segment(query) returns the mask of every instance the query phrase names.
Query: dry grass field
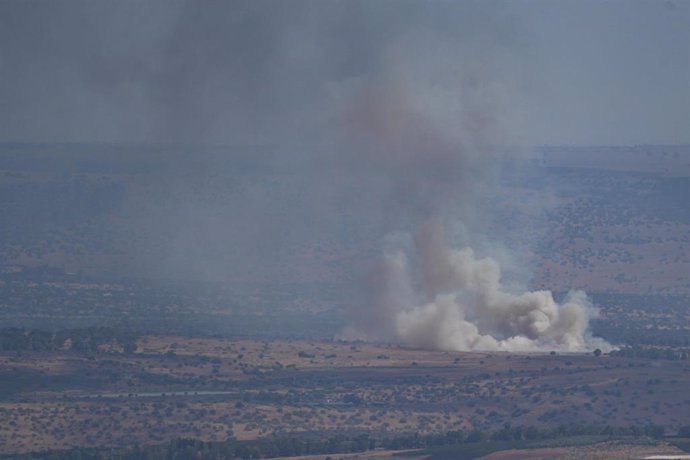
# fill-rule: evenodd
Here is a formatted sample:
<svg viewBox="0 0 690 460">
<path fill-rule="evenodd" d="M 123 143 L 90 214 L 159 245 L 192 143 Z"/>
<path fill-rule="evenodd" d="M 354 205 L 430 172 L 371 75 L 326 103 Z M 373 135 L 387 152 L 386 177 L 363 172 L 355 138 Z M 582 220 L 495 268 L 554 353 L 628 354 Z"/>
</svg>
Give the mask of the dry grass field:
<svg viewBox="0 0 690 460">
<path fill-rule="evenodd" d="M 546 448 L 500 451 L 482 457 L 477 460 L 548 460 L 552 459 L 571 460 L 628 460 L 634 458 L 642 458 L 655 455 L 687 455 L 687 453 L 667 443 L 660 442 L 654 445 L 644 445 L 629 444 L 622 442 L 615 441 L 611 442 L 600 443 L 589 446 Z"/>
<path fill-rule="evenodd" d="M 618 426 L 661 424 L 671 429 L 690 424 L 690 367 L 687 362 L 586 355 L 544 354 L 469 353 L 409 349 L 393 345 L 318 341 L 267 341 L 171 336 L 144 336 L 138 340 L 136 353 L 124 353 L 118 346 L 104 346 L 96 355 L 83 355 L 68 351 L 0 355 L 0 374 L 6 389 L 0 402 L 0 453 L 8 453 L 80 446 L 118 446 L 160 443 L 180 436 L 219 441 L 229 438 L 248 439 L 292 433 L 313 434 L 333 432 L 400 433 L 443 433 L 452 429 L 497 431 L 507 422 L 515 426 L 546 428 L 573 423 Z"/>
</svg>

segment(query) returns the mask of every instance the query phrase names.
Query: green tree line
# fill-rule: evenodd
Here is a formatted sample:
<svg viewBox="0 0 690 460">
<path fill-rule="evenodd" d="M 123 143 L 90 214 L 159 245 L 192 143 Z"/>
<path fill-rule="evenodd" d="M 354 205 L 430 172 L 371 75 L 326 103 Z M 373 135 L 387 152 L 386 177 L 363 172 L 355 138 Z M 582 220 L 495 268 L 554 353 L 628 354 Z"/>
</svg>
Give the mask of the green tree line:
<svg viewBox="0 0 690 460">
<path fill-rule="evenodd" d="M 6 328 L 0 329 L 0 351 L 29 352 L 36 351 L 40 352 L 61 350 L 66 348 L 75 352 L 87 354 L 98 353 L 100 345 L 111 344 L 116 344 L 121 346 L 125 352 L 133 352 L 136 348 L 136 341 L 139 335 L 132 331 L 116 329 L 108 327 L 92 327 L 88 328 L 67 329 L 51 332 L 43 330 L 27 330 L 23 328 Z"/>
</svg>

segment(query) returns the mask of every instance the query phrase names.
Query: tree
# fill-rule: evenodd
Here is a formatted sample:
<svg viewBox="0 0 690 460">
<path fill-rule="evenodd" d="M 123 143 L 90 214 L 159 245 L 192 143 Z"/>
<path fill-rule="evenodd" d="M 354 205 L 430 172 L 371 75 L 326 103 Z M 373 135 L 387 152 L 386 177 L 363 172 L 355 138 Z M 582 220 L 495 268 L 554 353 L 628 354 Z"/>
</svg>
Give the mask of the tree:
<svg viewBox="0 0 690 460">
<path fill-rule="evenodd" d="M 596 349 L 595 349 L 593 353 L 595 355 L 593 356 L 599 357 L 602 353 L 602 351 L 598 348 Z"/>
</svg>

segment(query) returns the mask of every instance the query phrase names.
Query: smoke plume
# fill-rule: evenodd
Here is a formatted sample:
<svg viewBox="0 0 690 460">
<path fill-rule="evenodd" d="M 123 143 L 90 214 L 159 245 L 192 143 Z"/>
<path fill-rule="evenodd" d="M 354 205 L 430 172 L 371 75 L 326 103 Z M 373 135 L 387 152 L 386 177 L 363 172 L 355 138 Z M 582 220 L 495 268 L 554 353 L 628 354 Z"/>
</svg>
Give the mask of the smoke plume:
<svg viewBox="0 0 690 460">
<path fill-rule="evenodd" d="M 526 156 L 520 135 L 520 121 L 513 108 L 520 105 L 519 77 L 503 71 L 506 60 L 502 47 L 468 37 L 449 49 L 443 37 L 415 33 L 408 42 L 403 38 L 383 53 L 384 70 L 376 81 L 363 86 L 360 96 L 353 96 L 349 114 L 350 133 L 357 141 L 355 158 L 387 180 L 388 189 L 381 200 L 405 218 L 390 219 L 398 225 L 384 238 L 381 258 L 374 264 L 365 280 L 365 301 L 352 311 L 354 326 L 345 332 L 346 337 L 399 342 L 410 346 L 450 350 L 553 350 L 582 351 L 609 345 L 588 335 L 589 320 L 595 312 L 583 291 L 570 292 L 561 304 L 555 301 L 551 291 L 519 291 L 515 280 L 503 281 L 499 260 L 489 256 L 504 245 L 483 233 L 491 213 L 489 204 L 498 187 L 497 175 L 504 164 L 514 165 Z M 479 242 L 483 255 L 477 255 L 470 245 Z M 516 259 L 516 255 L 502 250 L 502 259 Z"/>
<path fill-rule="evenodd" d="M 519 256 L 504 247 L 508 241 L 487 225 L 501 166 L 521 161 L 530 143 L 566 140 L 613 139 L 636 139 L 656 124 L 658 133 L 687 133 L 680 115 L 650 117 L 648 107 L 685 115 L 688 105 L 678 94 L 686 85 L 685 71 L 668 71 L 670 63 L 684 63 L 685 42 L 665 32 L 686 30 L 682 13 L 674 18 L 654 4 L 632 9 L 594 4 L 552 8 L 551 2 L 379 0 L 323 1 L 224 0 L 123 2 L 100 0 L 51 1 L 0 1 L 0 139 L 7 141 L 160 144 L 177 148 L 155 148 L 145 157 L 160 175 L 151 183 L 142 174 L 135 188 L 148 202 L 131 193 L 117 222 L 133 222 L 121 239 L 131 262 L 127 269 L 154 277 L 267 282 L 323 281 L 332 262 L 341 264 L 330 274 L 344 285 L 369 259 L 372 245 L 381 240 L 379 256 L 364 278 L 365 299 L 352 308 L 352 336 L 447 349 L 589 349 L 596 344 L 586 334 L 592 311 L 582 294 L 573 294 L 561 305 L 547 292 L 521 292 L 512 267 L 521 265 Z M 643 69 L 657 69 L 659 85 L 652 85 Z M 647 34 L 637 33 L 650 17 L 657 21 Z M 611 93 L 611 81 L 624 90 Z"/>
<path fill-rule="evenodd" d="M 587 330 L 590 316 L 595 312 L 583 291 L 571 291 L 562 304 L 557 303 L 549 291 L 511 293 L 502 283 L 500 265 L 490 257 L 479 258 L 470 247 L 455 250 L 446 243 L 443 228 L 438 221 L 431 221 L 424 224 L 412 241 L 399 241 L 388 248 L 370 280 L 370 304 L 357 312 L 358 331 L 349 331 L 364 337 L 400 342 L 410 346 L 448 350 L 490 350 L 523 351 L 550 350 L 583 351 L 598 347 L 609 348 L 602 340 L 590 337 Z"/>
</svg>

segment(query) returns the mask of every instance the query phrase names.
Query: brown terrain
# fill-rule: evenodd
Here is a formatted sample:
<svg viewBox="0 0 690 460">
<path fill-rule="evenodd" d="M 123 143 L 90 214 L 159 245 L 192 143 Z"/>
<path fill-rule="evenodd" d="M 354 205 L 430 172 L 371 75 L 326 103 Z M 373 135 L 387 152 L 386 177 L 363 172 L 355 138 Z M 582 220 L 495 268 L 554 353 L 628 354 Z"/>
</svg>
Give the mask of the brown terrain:
<svg viewBox="0 0 690 460">
<path fill-rule="evenodd" d="M 102 346 L 98 355 L 83 356 L 70 351 L 0 355 L 0 372 L 7 388 L 0 403 L 3 420 L 0 430 L 0 452 L 7 453 L 79 446 L 116 446 L 162 442 L 177 437 L 192 437 L 206 440 L 247 439 L 289 433 L 342 432 L 399 433 L 432 433 L 463 429 L 499 430 L 507 420 L 514 426 L 552 428 L 560 424 L 607 425 L 611 427 L 665 425 L 668 431 L 690 423 L 690 397 L 688 391 L 688 361 L 632 359 L 604 355 L 469 353 L 406 349 L 398 346 L 324 341 L 268 341 L 146 336 L 140 339 L 135 353 L 124 353 L 118 345 Z"/>
<path fill-rule="evenodd" d="M 573 288 L 587 290 L 600 314 L 592 323 L 594 332 L 620 347 L 648 347 L 626 355 L 465 353 L 410 349 L 390 344 L 352 343 L 334 340 L 348 323 L 347 306 L 358 301 L 358 277 L 380 253 L 379 209 L 360 191 L 358 177 L 337 177 L 340 195 L 323 198 L 312 178 L 267 168 L 262 156 L 232 157 L 209 173 L 207 157 L 191 164 L 186 153 L 118 151 L 117 161 L 95 147 L 4 147 L 0 163 L 0 210 L 4 218 L 0 239 L 0 320 L 5 328 L 22 327 L 55 333 L 67 329 L 107 325 L 138 334 L 135 348 L 115 342 L 84 351 L 68 341 L 51 351 L 0 351 L 0 454 L 91 446 L 101 447 L 164 443 L 177 437 L 222 441 L 229 438 L 248 440 L 285 435 L 326 436 L 334 433 L 433 434 L 455 430 L 495 432 L 509 425 L 548 431 L 570 425 L 622 428 L 664 425 L 667 436 L 690 424 L 690 311 L 690 207 L 690 148 L 686 146 L 543 148 L 529 164 L 537 178 L 504 177 L 486 225 L 488 234 L 512 249 L 526 288 L 555 290 L 557 296 Z M 485 458 L 623 458 L 675 450 L 667 444 L 641 445 L 614 441 L 604 444 L 497 452 Z M 377 451 L 364 454 L 333 454 L 332 458 L 375 458 L 401 454 Z"/>
</svg>

